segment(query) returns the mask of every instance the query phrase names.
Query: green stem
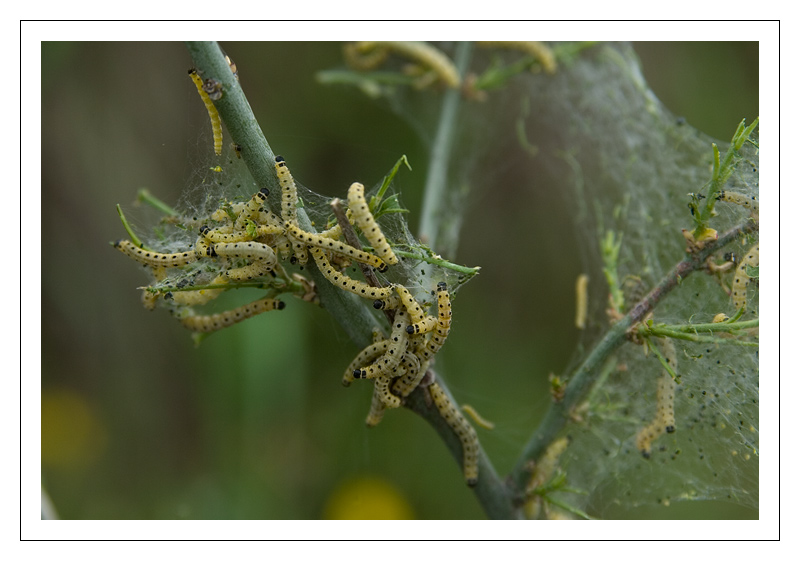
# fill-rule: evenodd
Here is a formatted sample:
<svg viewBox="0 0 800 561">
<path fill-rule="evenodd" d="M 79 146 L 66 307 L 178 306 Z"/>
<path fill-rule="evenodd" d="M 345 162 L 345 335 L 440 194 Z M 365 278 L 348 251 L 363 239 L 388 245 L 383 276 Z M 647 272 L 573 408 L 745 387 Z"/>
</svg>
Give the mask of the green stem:
<svg viewBox="0 0 800 561">
<path fill-rule="evenodd" d="M 426 255 L 414 252 L 404 251 L 393 248 L 394 253 L 399 256 L 422 261 L 431 264 L 450 269 L 463 274 L 471 276 L 475 275 L 480 271 L 481 267 L 468 267 L 456 264 L 434 255 Z"/>
<path fill-rule="evenodd" d="M 660 331 L 691 333 L 710 332 L 734 332 L 742 330 L 754 328 L 759 326 L 759 318 L 751 320 L 732 323 L 723 322 L 699 324 L 669 325 L 642 326 L 639 331 L 642 336 L 647 336 L 651 334 L 658 335 Z"/>
<path fill-rule="evenodd" d="M 619 322 L 615 323 L 573 374 L 567 386 L 563 400 L 552 404 L 538 427 L 526 444 L 508 479 L 513 492 L 519 493 L 523 489 L 530 474 L 526 467 L 530 461 L 538 458 L 568 422 L 572 408 L 576 406 L 596 380 L 606 359 L 627 340 L 628 330 L 652 311 L 659 301 L 691 273 L 704 267 L 706 259 L 714 253 L 735 240 L 758 229 L 758 222 L 748 221 L 723 234 L 716 240 L 709 242 L 702 250 L 688 255 L 667 273 L 651 292 L 643 298 Z"/>
<path fill-rule="evenodd" d="M 729 339 L 718 337 L 703 336 L 690 333 L 669 330 L 665 329 L 656 328 L 649 331 L 653 336 L 663 337 L 667 337 L 701 343 L 724 344 L 729 344 L 741 346 L 749 346 L 758 347 L 760 343 L 752 341 L 745 341 L 737 339 Z"/>
<path fill-rule="evenodd" d="M 175 210 L 166 203 L 154 196 L 146 189 L 140 189 L 137 195 L 137 201 L 145 203 L 165 214 L 172 216 L 176 216 L 179 214 Z"/>
<path fill-rule="evenodd" d="M 436 247 L 436 243 L 439 237 L 443 210 L 448 184 L 447 179 L 457 122 L 457 116 L 462 94 L 460 90 L 451 88 L 445 92 L 437 132 L 431 152 L 429 168 L 425 188 L 420 224 L 420 238 L 431 247 Z M 464 76 L 469 65 L 472 49 L 472 42 L 462 42 L 457 45 L 455 63 L 460 75 Z"/>
</svg>

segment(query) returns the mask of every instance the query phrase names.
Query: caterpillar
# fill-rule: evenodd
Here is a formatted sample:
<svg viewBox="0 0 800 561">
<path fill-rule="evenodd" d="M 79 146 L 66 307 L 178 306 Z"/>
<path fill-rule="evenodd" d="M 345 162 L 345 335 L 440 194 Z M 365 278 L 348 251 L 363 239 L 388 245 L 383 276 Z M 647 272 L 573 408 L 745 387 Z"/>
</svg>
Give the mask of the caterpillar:
<svg viewBox="0 0 800 561">
<path fill-rule="evenodd" d="M 281 200 L 281 216 L 283 220 L 295 224 L 297 223 L 296 209 L 297 203 L 297 191 L 295 182 L 282 156 L 275 156 L 275 167 L 278 179 L 281 186 L 282 197 Z"/>
<path fill-rule="evenodd" d="M 495 48 L 503 48 L 521 51 L 539 60 L 546 73 L 552 74 L 556 71 L 557 65 L 553 51 L 543 43 L 536 41 L 479 41 L 478 45 L 482 47 Z"/>
<path fill-rule="evenodd" d="M 346 387 L 350 385 L 354 379 L 354 371 L 361 365 L 373 361 L 384 354 L 388 348 L 389 344 L 389 340 L 378 340 L 365 348 L 353 359 L 346 369 L 341 383 Z"/>
<path fill-rule="evenodd" d="M 180 267 L 196 261 L 198 257 L 195 251 L 182 252 L 166 254 L 145 250 L 136 246 L 131 242 L 127 240 L 118 240 L 112 245 L 117 249 L 129 257 L 139 262 L 152 267 Z"/>
<path fill-rule="evenodd" d="M 449 333 L 451 322 L 451 309 L 450 298 L 446 283 L 440 282 L 437 286 L 437 302 L 438 312 L 436 328 L 422 353 L 424 358 L 428 360 L 437 353 L 445 341 Z"/>
<path fill-rule="evenodd" d="M 407 351 L 404 355 L 398 368 L 402 367 L 405 369 L 405 373 L 399 376 L 392 387 L 392 391 L 397 395 L 401 397 L 407 397 L 417 387 L 427 371 L 428 362 L 421 363 L 420 360 L 414 353 Z"/>
<path fill-rule="evenodd" d="M 247 220 L 255 220 L 259 217 L 261 209 L 269 194 L 269 190 L 266 188 L 262 188 L 247 201 L 237 217 L 233 229 L 240 230 L 244 228 Z"/>
<path fill-rule="evenodd" d="M 275 168 L 282 191 L 281 208 L 281 217 L 283 221 L 298 226 L 297 219 L 296 209 L 298 201 L 296 184 L 282 156 L 276 156 L 275 161 Z M 290 240 L 297 262 L 304 266 L 308 260 L 308 256 L 305 244 L 297 240 Z M 284 245 L 281 252 L 285 259 L 288 254 L 288 248 Z"/>
<path fill-rule="evenodd" d="M 386 408 L 398 408 L 401 404 L 401 399 L 397 396 L 391 393 L 390 389 L 390 385 L 394 378 L 385 374 L 377 377 L 374 381 L 374 391 L 378 393 L 379 398 Z M 397 367 L 398 376 L 402 376 L 406 373 L 405 368 L 401 367 Z"/>
<path fill-rule="evenodd" d="M 311 247 L 310 252 L 319 270 L 331 284 L 339 288 L 365 298 L 381 302 L 381 306 L 392 310 L 400 305 L 392 286 L 381 288 L 377 287 L 373 287 L 364 282 L 353 279 L 344 273 L 334 269 L 322 249 L 315 247 Z"/>
<path fill-rule="evenodd" d="M 479 445 L 476 431 L 456 408 L 447 395 L 435 381 L 429 388 L 432 399 L 440 414 L 457 435 L 462 443 L 463 459 L 463 471 L 468 486 L 475 486 L 478 481 L 478 457 Z"/>
<path fill-rule="evenodd" d="M 432 70 L 439 79 L 449 87 L 457 88 L 461 85 L 461 80 L 455 65 L 443 52 L 429 44 L 422 42 L 392 41 L 366 41 L 357 43 L 350 50 L 351 55 L 349 60 L 354 61 L 356 66 L 366 67 L 370 65 L 377 66 L 382 63 L 387 55 L 371 54 L 377 51 L 390 51 L 413 60 Z M 362 61 L 358 61 L 357 57 L 362 57 Z M 364 60 L 365 55 L 371 57 Z"/>
<path fill-rule="evenodd" d="M 527 499 L 523 506 L 524 511 L 528 519 L 538 519 L 542 504 L 542 496 L 535 491 L 549 481 L 552 477 L 558 465 L 561 456 L 569 445 L 571 438 L 567 436 L 553 441 L 536 461 L 530 480 L 526 486 L 525 493 Z"/>
<path fill-rule="evenodd" d="M 655 416 L 652 422 L 640 430 L 636 436 L 636 446 L 645 458 L 649 458 L 653 441 L 664 432 L 671 433 L 675 431 L 674 403 L 675 389 L 675 383 L 668 371 L 664 370 L 659 378 L 656 397 L 657 403 Z M 677 353 L 673 342 L 669 339 L 663 339 L 662 344 L 662 351 L 665 359 L 672 369 L 676 371 L 677 361 Z"/>
<path fill-rule="evenodd" d="M 759 203 L 755 196 L 750 196 L 739 193 L 728 191 L 721 191 L 717 194 L 716 199 L 721 201 L 739 205 L 750 210 L 755 215 L 759 215 Z"/>
<path fill-rule="evenodd" d="M 385 262 L 375 255 L 362 251 L 344 243 L 332 239 L 324 238 L 318 235 L 303 231 L 296 225 L 285 221 L 284 226 L 290 238 L 297 242 L 301 242 L 309 246 L 316 246 L 329 251 L 342 254 L 356 261 L 362 262 L 375 268 L 382 272 L 387 271 L 387 266 Z"/>
<path fill-rule="evenodd" d="M 260 261 L 266 261 L 274 266 L 277 262 L 275 254 L 271 247 L 263 243 L 248 241 L 249 242 L 225 243 L 215 243 L 214 250 L 218 256 L 248 259 Z"/>
<path fill-rule="evenodd" d="M 202 226 L 200 229 L 202 236 L 207 242 L 216 243 L 232 243 L 250 241 L 264 237 L 268 235 L 275 235 L 283 233 L 283 229 L 274 226 L 259 225 L 251 231 L 247 229 L 241 230 L 237 232 L 227 233 L 221 228 L 212 229 L 207 226 Z"/>
<path fill-rule="evenodd" d="M 277 263 L 277 260 L 274 252 L 270 246 L 256 242 L 240 242 L 236 243 L 219 243 L 213 246 L 214 252 L 219 256 L 254 260 L 253 263 L 237 268 L 227 270 L 225 274 L 228 278 L 239 281 L 248 280 L 262 276 L 271 271 Z"/>
<path fill-rule="evenodd" d="M 205 88 L 203 82 L 195 69 L 190 69 L 189 74 L 196 87 L 199 94 L 209 114 L 211 122 L 214 141 L 214 151 L 217 156 L 221 155 L 223 142 L 221 121 L 218 112 Z"/>
<path fill-rule="evenodd" d="M 369 427 L 374 427 L 381 421 L 384 415 L 386 408 L 381 398 L 378 388 L 374 387 L 370 408 L 366 421 L 366 425 Z"/>
<path fill-rule="evenodd" d="M 388 341 L 389 345 L 383 355 L 374 362 L 365 368 L 358 369 L 354 369 L 353 373 L 353 377 L 359 379 L 373 379 L 385 373 L 388 374 L 394 371 L 400 363 L 406 351 L 408 343 L 408 335 L 406 329 L 408 325 L 408 315 L 400 309 L 395 314 L 393 328 L 392 332 Z"/>
<path fill-rule="evenodd" d="M 734 275 L 731 293 L 733 304 L 737 309 L 746 308 L 746 288 L 750 281 L 747 271 L 747 266 L 754 267 L 759 267 L 759 244 L 755 244 L 748 252 L 741 261 Z"/>
<path fill-rule="evenodd" d="M 369 209 L 364 193 L 364 186 L 359 183 L 353 183 L 348 190 L 348 207 L 352 212 L 353 218 L 377 254 L 389 265 L 394 265 L 398 263 L 398 260 Z"/>
<path fill-rule="evenodd" d="M 395 289 L 404 307 L 409 314 L 411 322 L 416 325 L 423 321 L 425 315 L 420 305 L 407 288 L 399 284 L 395 284 Z M 408 331 L 409 334 L 416 331 Z M 409 326 L 410 329 L 413 326 Z"/>
<path fill-rule="evenodd" d="M 183 326 L 192 331 L 201 332 L 213 332 L 235 324 L 261 313 L 273 310 L 281 310 L 285 308 L 285 303 L 279 300 L 268 298 L 264 298 L 242 306 L 221 313 L 210 315 L 196 315 L 186 317 L 179 319 Z"/>
<path fill-rule="evenodd" d="M 495 427 L 494 423 L 488 421 L 479 415 L 477 411 L 470 405 L 464 403 L 460 408 L 466 413 L 474 420 L 476 424 L 488 430 L 493 430 Z"/>
<path fill-rule="evenodd" d="M 588 285 L 589 277 L 585 273 L 578 276 L 576 283 L 576 313 L 575 324 L 578 329 L 585 329 L 588 306 Z"/>
<path fill-rule="evenodd" d="M 434 316 L 427 316 L 420 321 L 408 326 L 407 331 L 410 334 L 424 334 L 429 332 L 437 326 L 438 322 L 438 317 Z"/>
</svg>

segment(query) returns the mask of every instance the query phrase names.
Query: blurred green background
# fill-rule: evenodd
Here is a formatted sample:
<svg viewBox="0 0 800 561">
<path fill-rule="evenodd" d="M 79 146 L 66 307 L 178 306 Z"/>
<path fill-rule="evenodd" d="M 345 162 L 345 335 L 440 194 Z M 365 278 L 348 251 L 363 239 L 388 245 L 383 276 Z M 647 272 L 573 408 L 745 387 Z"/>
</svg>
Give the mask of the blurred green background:
<svg viewBox="0 0 800 561">
<path fill-rule="evenodd" d="M 365 384 L 342 388 L 340 373 L 358 350 L 323 310 L 293 299 L 278 318 L 270 313 L 214 335 L 195 349 L 188 333 L 162 310 L 146 312 L 135 289 L 146 277 L 107 243 L 124 236 L 114 205 L 131 203 L 141 187 L 170 203 L 177 200 L 193 170 L 198 135 L 207 134 L 208 119 L 186 72 L 192 63 L 182 43 L 42 43 L 42 374 L 42 481 L 60 517 L 71 519 L 275 518 L 286 519 L 348 517 L 483 518 L 453 459 L 425 422 L 405 410 L 390 413 L 374 430 L 364 426 L 372 388 Z M 580 335 L 573 325 L 574 279 L 582 271 L 575 239 L 562 239 L 559 246 L 535 243 L 558 225 L 570 222 L 562 198 L 540 193 L 516 193 L 512 208 L 483 189 L 469 196 L 466 219 L 523 224 L 533 208 L 545 207 L 519 236 L 523 251 L 537 251 L 539 268 L 509 274 L 503 255 L 494 248 L 503 242 L 499 232 L 466 228 L 453 261 L 483 268 L 481 274 L 458 294 L 451 336 L 436 362 L 458 400 L 473 406 L 498 426 L 494 431 L 477 430 L 499 473 L 506 474 L 548 403 L 547 373 L 561 373 L 573 358 Z M 418 223 L 426 168 L 426 147 L 406 122 L 353 89 L 317 85 L 314 73 L 342 65 L 339 43 L 223 43 L 223 47 L 237 64 L 245 92 L 273 149 L 287 158 L 297 181 L 323 194 L 342 196 L 352 180 L 375 185 L 403 153 L 409 157 L 414 172 L 401 171 L 397 183 L 414 229 Z M 647 82 L 671 111 L 713 138 L 729 139 L 738 121 L 758 116 L 758 43 L 635 43 Z M 686 503 L 665 508 L 645 507 L 618 511 L 617 517 L 753 518 L 757 513 L 729 505 Z M 535 276 L 540 299 L 503 304 L 497 295 L 522 292 Z"/>
</svg>

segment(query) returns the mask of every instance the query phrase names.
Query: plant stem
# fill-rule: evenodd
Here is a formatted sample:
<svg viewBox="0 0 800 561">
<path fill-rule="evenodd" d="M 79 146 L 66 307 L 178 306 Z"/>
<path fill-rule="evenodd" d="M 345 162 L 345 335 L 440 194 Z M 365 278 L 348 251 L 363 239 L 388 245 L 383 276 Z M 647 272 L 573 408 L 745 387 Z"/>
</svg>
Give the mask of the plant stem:
<svg viewBox="0 0 800 561">
<path fill-rule="evenodd" d="M 709 242 L 702 250 L 688 255 L 667 273 L 651 292 L 636 304 L 631 311 L 612 327 L 573 374 L 567 386 L 563 400 L 557 403 L 553 403 L 536 430 L 526 444 L 508 479 L 512 492 L 517 493 L 524 488 L 530 474 L 526 467 L 530 461 L 538 458 L 569 420 L 570 412 L 596 380 L 606 359 L 626 340 L 630 327 L 642 320 L 656 305 L 667 294 L 678 285 L 679 281 L 698 269 L 702 269 L 707 258 L 720 249 L 740 237 L 758 229 L 758 222 L 750 220 L 719 236 L 717 240 Z"/>
<path fill-rule="evenodd" d="M 428 247 L 436 247 L 436 243 L 440 233 L 443 208 L 448 184 L 447 178 L 450 165 L 450 160 L 457 121 L 456 117 L 460 106 L 461 90 L 452 88 L 445 91 L 437 132 L 431 152 L 429 167 L 425 188 L 420 224 L 419 237 Z M 455 64 L 460 75 L 464 76 L 470 60 L 472 49 L 472 42 L 462 42 L 457 45 L 455 59 Z"/>
</svg>

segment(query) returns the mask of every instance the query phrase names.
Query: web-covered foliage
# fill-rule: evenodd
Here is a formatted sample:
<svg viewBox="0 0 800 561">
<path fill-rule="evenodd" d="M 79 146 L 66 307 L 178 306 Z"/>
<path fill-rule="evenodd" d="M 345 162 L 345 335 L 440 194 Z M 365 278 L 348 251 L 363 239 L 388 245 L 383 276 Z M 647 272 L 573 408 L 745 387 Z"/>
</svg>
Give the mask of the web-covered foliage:
<svg viewBox="0 0 800 561">
<path fill-rule="evenodd" d="M 559 65 L 556 70 L 516 52 L 475 49 L 464 87 L 470 100 L 460 110 L 457 146 L 450 174 L 450 213 L 455 216 L 453 227 L 442 226 L 446 250 L 454 251 L 467 188 L 501 192 L 497 179 L 505 163 L 524 155 L 548 174 L 535 184 L 563 192 L 582 246 L 584 269 L 594 278 L 607 278 L 607 299 L 592 302 L 589 324 L 601 328 L 587 333 L 582 348 L 589 348 L 606 326 L 620 318 L 687 253 L 687 236 L 696 229 L 694 207 L 705 206 L 714 168 L 713 140 L 669 112 L 647 87 L 632 47 L 624 44 L 551 44 Z M 674 340 L 675 363 L 668 374 L 651 348 L 660 349 L 660 338 L 625 344 L 605 365 L 600 379 L 572 416 L 572 420 L 556 442 L 549 475 L 561 474 L 571 492 L 555 492 L 550 496 L 575 513 L 603 516 L 611 505 L 632 506 L 701 499 L 731 500 L 758 508 L 758 350 L 756 329 Z M 706 272 L 695 273 L 659 303 L 650 319 L 656 325 L 707 324 L 738 313 L 729 293 L 740 261 L 758 244 L 757 231 L 712 257 Z M 721 233 L 745 221 L 758 219 L 758 135 L 755 129 L 730 162 L 731 174 L 720 188 L 755 201 L 756 210 L 719 201 L 708 226 Z M 383 97 L 429 140 L 433 135 L 425 125 L 433 103 L 377 73 L 364 73 L 359 86 L 372 97 Z M 674 432 L 660 431 L 646 453 L 637 446 L 637 435 L 656 416 L 658 379 L 666 375 L 678 375 L 674 388 Z M 757 270 L 747 269 L 746 308 L 739 321 L 758 319 Z M 723 157 L 730 146 L 716 141 Z M 452 45 L 442 44 L 439 48 L 452 55 Z"/>
</svg>

